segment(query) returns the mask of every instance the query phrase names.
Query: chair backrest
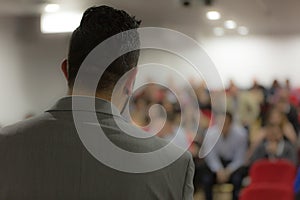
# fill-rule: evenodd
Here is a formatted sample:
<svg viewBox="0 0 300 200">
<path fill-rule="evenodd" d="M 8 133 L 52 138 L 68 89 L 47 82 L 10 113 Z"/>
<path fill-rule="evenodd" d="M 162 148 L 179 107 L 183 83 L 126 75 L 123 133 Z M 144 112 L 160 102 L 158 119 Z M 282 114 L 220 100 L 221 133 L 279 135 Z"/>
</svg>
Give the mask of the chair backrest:
<svg viewBox="0 0 300 200">
<path fill-rule="evenodd" d="M 287 187 L 282 186 L 284 185 L 279 186 L 267 185 L 259 185 L 255 186 L 251 186 L 247 188 L 242 191 L 240 196 L 240 200 L 294 200 L 294 194 L 291 188 Z"/>
<path fill-rule="evenodd" d="M 296 173 L 296 167 L 290 162 L 286 160 L 278 160 L 272 161 L 265 159 L 257 161 L 256 161 L 252 166 L 250 170 L 251 186 L 252 184 L 263 183 L 282 184 L 286 184 L 290 186 L 293 185 L 295 179 Z"/>
</svg>

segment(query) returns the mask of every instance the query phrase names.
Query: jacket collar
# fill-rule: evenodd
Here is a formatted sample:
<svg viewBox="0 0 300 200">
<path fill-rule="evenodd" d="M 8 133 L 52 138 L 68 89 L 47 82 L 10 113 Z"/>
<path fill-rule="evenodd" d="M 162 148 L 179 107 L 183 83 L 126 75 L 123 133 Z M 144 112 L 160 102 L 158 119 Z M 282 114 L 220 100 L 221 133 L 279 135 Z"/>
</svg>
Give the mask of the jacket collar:
<svg viewBox="0 0 300 200">
<path fill-rule="evenodd" d="M 117 116 L 123 118 L 120 113 L 120 111 L 110 102 L 103 99 L 90 97 L 86 96 L 66 96 L 68 97 L 64 97 L 57 102 L 52 108 L 46 111 L 46 112 L 57 111 L 79 111 L 94 112 Z M 76 106 L 71 104 L 73 103 L 71 102 L 76 102 Z M 94 109 L 90 106 L 94 104 L 95 105 Z"/>
</svg>

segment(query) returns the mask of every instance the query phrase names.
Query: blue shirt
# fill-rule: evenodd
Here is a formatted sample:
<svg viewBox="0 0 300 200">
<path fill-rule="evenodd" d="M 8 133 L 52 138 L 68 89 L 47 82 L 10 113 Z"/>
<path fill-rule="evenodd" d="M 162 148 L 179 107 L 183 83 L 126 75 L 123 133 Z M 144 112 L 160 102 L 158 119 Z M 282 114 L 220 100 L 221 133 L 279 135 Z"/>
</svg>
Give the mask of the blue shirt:
<svg viewBox="0 0 300 200">
<path fill-rule="evenodd" d="M 220 136 L 220 128 L 217 126 L 211 127 L 206 134 L 206 138 L 204 142 L 204 150 L 210 149 L 213 145 L 212 149 L 205 158 L 205 160 L 209 168 L 214 172 L 224 169 L 224 167 L 221 161 L 221 158 L 225 160 L 231 161 L 226 168 L 233 172 L 243 165 L 245 161 L 245 156 L 247 148 L 247 134 L 245 129 L 241 126 L 236 124 L 232 124 L 228 134 L 225 138 L 222 134 Z"/>
</svg>

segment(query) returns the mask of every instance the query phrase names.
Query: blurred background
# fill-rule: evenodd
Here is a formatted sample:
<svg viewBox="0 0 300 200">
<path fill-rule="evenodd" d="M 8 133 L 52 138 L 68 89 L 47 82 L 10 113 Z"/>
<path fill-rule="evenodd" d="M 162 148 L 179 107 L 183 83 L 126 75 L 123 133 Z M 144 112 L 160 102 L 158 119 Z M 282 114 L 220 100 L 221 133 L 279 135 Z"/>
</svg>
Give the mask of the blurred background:
<svg viewBox="0 0 300 200">
<path fill-rule="evenodd" d="M 209 91 L 203 77 L 199 76 L 188 62 L 179 57 L 167 52 L 155 50 L 142 50 L 139 65 L 148 64 L 148 73 L 140 73 L 136 81 L 137 85 L 145 80 L 162 82 L 169 87 L 150 84 L 137 90 L 130 102 L 131 116 L 133 123 L 146 131 L 156 133 L 160 137 L 171 140 L 176 132 L 179 136 L 173 142 L 183 148 L 187 149 L 192 153 L 196 167 L 195 181 L 195 199 L 208 199 L 213 188 L 215 199 L 230 199 L 236 195 L 235 191 L 249 185 L 248 169 L 260 158 L 281 159 L 288 161 L 286 171 L 272 166 L 266 172 L 272 172 L 270 177 L 277 177 L 282 184 L 269 188 L 264 188 L 264 192 L 275 196 L 271 198 L 261 195 L 262 199 L 276 199 L 276 187 L 283 188 L 283 195 L 289 195 L 291 200 L 294 192 L 300 194 L 300 172 L 293 188 L 300 156 L 299 146 L 300 116 L 300 28 L 299 24 L 300 14 L 300 1 L 296 0 L 153 0 L 84 0 L 0 0 L 0 128 L 37 115 L 53 105 L 58 99 L 67 94 L 67 85 L 59 66 L 67 54 L 69 40 L 72 32 L 79 24 L 82 14 L 86 8 L 96 5 L 107 5 L 124 10 L 142 21 L 142 27 L 160 27 L 172 29 L 184 33 L 199 43 L 216 67 L 223 82 L 226 92 L 227 108 L 230 113 L 224 118 L 229 120 L 222 133 L 225 139 L 227 133 L 234 135 L 230 141 L 221 140 L 220 146 L 216 145 L 215 149 L 219 149 L 220 157 L 224 156 L 231 160 L 238 159 L 239 166 L 232 171 L 239 172 L 238 183 L 227 180 L 218 182 L 225 187 L 211 187 L 215 182 L 209 182 L 213 164 L 210 158 L 204 159 L 198 154 L 208 130 L 213 130 L 217 125 L 217 110 L 211 107 L 211 97 L 218 98 L 221 87 Z M 192 91 L 188 90 L 183 81 L 176 78 L 167 70 L 152 73 L 150 62 L 168 66 L 180 72 L 192 86 Z M 181 48 L 191 55 L 197 57 L 196 49 L 183 46 Z M 243 200 L 254 198 L 259 192 L 249 192 Z M 156 104 L 163 106 L 164 112 L 159 108 L 150 110 L 151 106 Z M 192 104 L 193 92 L 196 94 L 197 106 Z M 229 128 L 232 124 L 240 126 L 239 131 Z M 288 170 L 291 178 L 284 182 Z M 252 180 L 262 175 L 249 175 Z M 247 141 L 237 140 L 240 134 Z M 236 152 L 244 152 L 239 159 Z M 200 111 L 200 122 L 198 116 L 196 110 Z M 171 38 L 175 44 L 177 38 Z M 166 122 L 164 123 L 165 114 L 167 114 Z M 267 178 L 263 181 L 275 180 Z M 236 169 L 244 168 L 243 172 Z"/>
</svg>

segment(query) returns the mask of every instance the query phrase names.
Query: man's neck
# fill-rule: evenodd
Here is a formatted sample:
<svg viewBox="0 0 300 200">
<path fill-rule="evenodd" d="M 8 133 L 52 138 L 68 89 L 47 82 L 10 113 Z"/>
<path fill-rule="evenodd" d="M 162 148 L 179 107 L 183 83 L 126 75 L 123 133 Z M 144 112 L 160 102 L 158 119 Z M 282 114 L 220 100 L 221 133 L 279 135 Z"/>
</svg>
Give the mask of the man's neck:
<svg viewBox="0 0 300 200">
<path fill-rule="evenodd" d="M 115 97 L 116 102 L 112 101 L 111 94 L 111 93 L 103 91 L 94 93 L 83 90 L 77 90 L 76 93 L 74 93 L 72 88 L 68 90 L 68 95 L 73 96 L 73 95 L 82 96 L 86 96 L 94 98 L 99 98 L 110 102 L 121 112 L 122 109 L 123 111 L 124 103 L 125 102 L 119 101 L 121 102 L 117 102 L 122 99 L 116 99 Z"/>
<path fill-rule="evenodd" d="M 106 100 L 107 101 L 111 102 L 111 95 L 109 95 L 103 92 L 99 93 L 101 92 L 97 92 L 94 94 L 90 93 L 92 92 L 87 92 L 83 90 L 78 91 L 75 93 L 73 93 L 73 89 L 69 89 L 68 91 L 68 95 L 73 96 L 73 95 L 84 96 L 94 97 Z"/>
</svg>

